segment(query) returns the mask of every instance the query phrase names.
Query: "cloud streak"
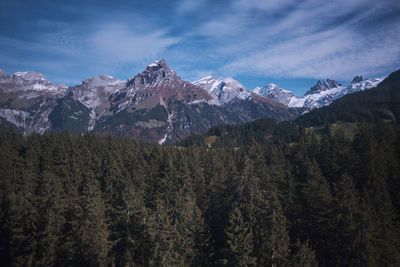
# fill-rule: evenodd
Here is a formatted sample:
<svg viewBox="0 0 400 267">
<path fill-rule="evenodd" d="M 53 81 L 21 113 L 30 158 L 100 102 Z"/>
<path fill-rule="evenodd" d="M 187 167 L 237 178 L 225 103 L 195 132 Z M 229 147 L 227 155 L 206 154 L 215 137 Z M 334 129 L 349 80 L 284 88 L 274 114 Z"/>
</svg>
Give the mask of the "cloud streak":
<svg viewBox="0 0 400 267">
<path fill-rule="evenodd" d="M 175 44 L 180 41 L 178 38 L 166 37 L 166 30 L 157 30 L 144 33 L 138 32 L 133 29 L 131 29 L 122 24 L 108 24 L 102 26 L 99 30 L 90 35 L 88 38 L 89 47 L 94 51 L 95 56 L 103 59 L 109 62 L 117 62 L 128 63 L 142 59 L 144 54 L 147 57 L 154 58 L 170 46 Z"/>
</svg>

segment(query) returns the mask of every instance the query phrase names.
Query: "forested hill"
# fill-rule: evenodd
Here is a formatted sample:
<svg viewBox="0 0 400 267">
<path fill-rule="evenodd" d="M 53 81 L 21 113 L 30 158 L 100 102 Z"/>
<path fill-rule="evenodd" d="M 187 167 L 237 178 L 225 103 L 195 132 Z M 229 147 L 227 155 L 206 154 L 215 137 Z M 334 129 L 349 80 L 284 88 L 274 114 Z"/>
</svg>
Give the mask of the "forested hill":
<svg viewBox="0 0 400 267">
<path fill-rule="evenodd" d="M 335 101 L 330 105 L 313 111 L 298 118 L 296 122 L 305 127 L 316 126 L 339 121 L 354 122 L 360 122 L 364 121 L 375 122 L 382 120 L 392 122 L 396 124 L 400 122 L 400 70 L 392 73 L 375 88 L 347 95 Z"/>
<path fill-rule="evenodd" d="M 302 132 L 297 143 L 288 144 L 283 141 L 261 145 L 255 142 L 241 148 L 229 148 L 213 149 L 194 147 L 187 148 L 140 143 L 130 140 L 99 137 L 90 134 L 74 137 L 67 133 L 38 135 L 34 134 L 26 138 L 11 131 L 0 133 L 0 260 L 4 266 L 262 266 L 393 266 L 400 264 L 399 221 L 400 199 L 400 133 L 388 124 L 376 125 L 363 125 L 352 142 L 339 133 L 319 140 Z"/>
<path fill-rule="evenodd" d="M 293 142 L 297 141 L 300 135 L 299 128 L 295 123 L 287 121 L 286 122 L 278 123 L 274 119 L 264 118 L 255 121 L 239 125 L 224 125 L 212 127 L 204 135 L 193 135 L 181 141 L 176 145 L 183 146 L 190 146 L 194 145 L 198 146 L 217 147 L 232 147 L 243 146 L 247 144 L 253 139 L 259 143 L 265 143 L 271 141 L 278 141 L 282 139 L 286 142 Z"/>
</svg>

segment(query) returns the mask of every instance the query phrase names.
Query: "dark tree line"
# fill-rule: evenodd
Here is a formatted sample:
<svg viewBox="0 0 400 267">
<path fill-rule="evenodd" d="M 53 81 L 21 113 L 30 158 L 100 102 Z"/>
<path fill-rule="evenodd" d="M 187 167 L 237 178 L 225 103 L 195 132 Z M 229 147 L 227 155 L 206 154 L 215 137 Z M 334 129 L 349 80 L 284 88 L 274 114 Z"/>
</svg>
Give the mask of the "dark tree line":
<svg viewBox="0 0 400 267">
<path fill-rule="evenodd" d="M 0 260 L 5 265 L 16 266 L 230 266 L 391 266 L 400 264 L 399 222 L 400 200 L 400 130 L 386 124 L 364 124 L 353 141 L 347 140 L 341 132 L 318 140 L 312 135 L 301 133 L 296 143 L 266 141 L 261 143 L 254 141 L 243 147 L 210 149 L 196 146 L 181 147 L 171 146 L 166 147 L 110 137 L 98 137 L 91 134 L 75 137 L 64 132 L 57 136 L 52 134 L 34 134 L 26 138 L 12 131 L 0 133 Z"/>
</svg>

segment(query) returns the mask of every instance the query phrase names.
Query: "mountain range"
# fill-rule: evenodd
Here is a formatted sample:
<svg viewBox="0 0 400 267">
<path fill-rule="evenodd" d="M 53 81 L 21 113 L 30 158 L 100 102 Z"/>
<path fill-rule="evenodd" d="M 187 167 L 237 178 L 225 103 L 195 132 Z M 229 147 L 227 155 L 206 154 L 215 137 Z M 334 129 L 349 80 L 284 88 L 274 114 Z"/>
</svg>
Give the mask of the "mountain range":
<svg viewBox="0 0 400 267">
<path fill-rule="evenodd" d="M 296 97 L 291 91 L 283 89 L 274 84 L 269 84 L 263 87 L 256 87 L 253 91 L 261 95 L 279 102 L 290 107 L 300 107 L 305 108 L 305 112 L 331 104 L 335 100 L 348 94 L 357 92 L 376 87 L 385 78 L 367 78 L 365 79 L 361 76 L 356 76 L 349 85 L 345 86 L 333 80 L 327 79 L 324 81 L 319 81 L 305 93 L 305 95 L 301 97 Z"/>
<path fill-rule="evenodd" d="M 257 88 L 252 91 L 248 90 L 239 82 L 230 77 L 223 80 L 210 76 L 205 77 L 192 83 L 182 80 L 166 63 L 164 59 L 148 64 L 144 71 L 124 81 L 105 75 L 87 79 L 80 84 L 68 87 L 64 85 L 57 85 L 47 80 L 43 74 L 35 72 L 19 72 L 9 75 L 0 70 L 0 128 L 7 128 L 13 126 L 26 135 L 35 132 L 42 133 L 49 131 L 57 133 L 66 130 L 74 134 L 78 134 L 90 131 L 99 135 L 109 135 L 133 138 L 143 141 L 163 143 L 173 143 L 191 135 L 204 133 L 213 126 L 227 124 L 239 124 L 266 117 L 272 118 L 278 121 L 292 120 L 305 112 L 329 104 L 334 100 L 344 95 L 376 86 L 382 79 L 367 79 L 357 76 L 349 86 L 343 86 L 332 80 L 320 81 L 302 97 L 298 98 L 291 92 L 273 84 Z"/>
</svg>

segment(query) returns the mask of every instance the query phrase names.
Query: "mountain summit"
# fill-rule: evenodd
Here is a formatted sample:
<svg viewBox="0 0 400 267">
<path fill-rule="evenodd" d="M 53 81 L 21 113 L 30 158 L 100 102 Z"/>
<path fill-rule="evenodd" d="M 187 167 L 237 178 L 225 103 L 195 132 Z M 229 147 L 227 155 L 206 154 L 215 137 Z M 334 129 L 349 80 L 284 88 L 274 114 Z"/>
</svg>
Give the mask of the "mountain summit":
<svg viewBox="0 0 400 267">
<path fill-rule="evenodd" d="M 335 81 L 334 80 L 326 79 L 327 80 L 322 82 L 318 80 L 317 84 L 312 87 L 311 87 L 309 91 L 307 91 L 305 95 L 317 94 L 322 92 L 325 91 L 330 90 L 337 87 L 342 86 L 342 85 Z"/>
<path fill-rule="evenodd" d="M 186 103 L 203 100 L 206 101 L 211 99 L 210 95 L 204 90 L 188 82 L 182 80 L 173 70 L 169 68 L 164 59 L 150 63 L 144 71 L 128 79 L 126 86 L 114 94 L 112 98 L 114 108 L 121 109 L 125 108 L 132 104 L 138 104 L 144 101 L 155 103 L 157 102 L 166 107 L 169 102 L 178 101 L 182 101 Z"/>
<path fill-rule="evenodd" d="M 197 81 L 193 82 L 193 84 L 198 86 L 206 90 L 210 94 L 213 99 L 208 102 L 211 104 L 221 106 L 228 103 L 236 98 L 242 99 L 246 99 L 251 97 L 251 92 L 245 88 L 242 84 L 231 77 L 229 77 L 223 80 L 211 76 L 207 76 Z"/>
<path fill-rule="evenodd" d="M 281 88 L 275 84 L 271 83 L 263 87 L 257 87 L 252 91 L 254 92 L 261 95 L 279 102 L 287 106 L 294 95 L 292 92 Z"/>
</svg>

